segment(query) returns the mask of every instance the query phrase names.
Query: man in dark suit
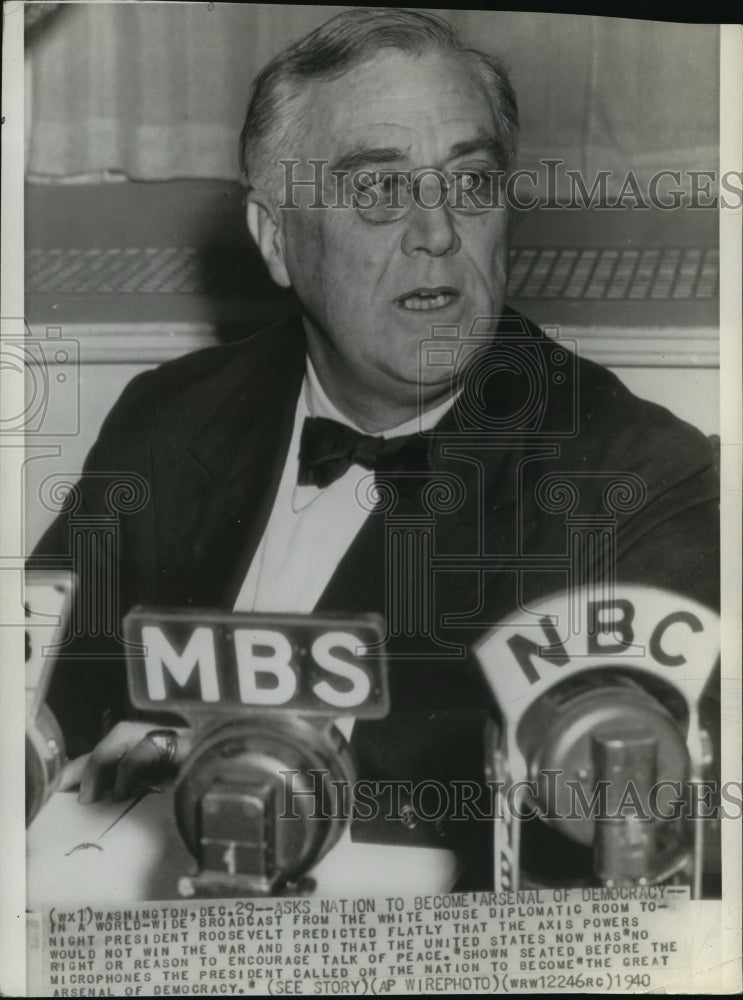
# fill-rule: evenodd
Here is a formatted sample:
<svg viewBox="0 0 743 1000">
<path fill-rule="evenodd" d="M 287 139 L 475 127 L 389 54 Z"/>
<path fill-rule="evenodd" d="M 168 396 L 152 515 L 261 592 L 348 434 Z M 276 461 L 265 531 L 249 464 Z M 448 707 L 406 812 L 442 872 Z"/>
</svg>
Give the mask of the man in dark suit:
<svg viewBox="0 0 743 1000">
<path fill-rule="evenodd" d="M 469 650 L 487 628 L 539 597 L 598 576 L 665 587 L 714 606 L 717 600 L 716 483 L 709 446 L 702 436 L 660 408 L 633 397 L 612 374 L 573 355 L 505 306 L 507 213 L 499 181 L 514 163 L 517 107 L 506 74 L 495 59 L 466 49 L 447 24 L 423 14 L 359 10 L 340 15 L 272 61 L 257 80 L 242 137 L 249 228 L 275 281 L 295 291 L 302 317 L 264 330 L 245 342 L 190 355 L 134 379 L 108 417 L 76 491 L 77 507 L 62 514 L 39 545 L 38 554 L 68 553 L 74 521 L 107 513 L 111 496 L 108 472 L 142 488 L 142 496 L 118 521 L 118 554 L 101 554 L 87 572 L 115 582 L 117 620 L 134 604 L 254 610 L 380 612 L 388 622 L 392 707 L 388 720 L 356 724 L 352 741 L 364 776 L 380 780 L 482 780 L 484 722 L 494 707 Z M 75 641 L 81 657 L 60 663 L 50 697 L 75 753 L 96 752 L 73 763 L 68 781 L 81 781 L 81 800 L 91 801 L 118 778 L 123 795 L 151 723 L 111 724 L 131 716 L 117 659 L 85 659 L 95 644 L 84 634 Z M 574 514 L 612 522 L 611 551 L 567 548 L 566 509 L 551 498 L 550 483 L 571 483 Z M 469 834 L 417 824 L 381 824 L 361 837 L 423 843 L 439 838 L 462 850 L 476 850 Z M 190 738 L 181 732 L 175 760 L 183 760 Z"/>
</svg>

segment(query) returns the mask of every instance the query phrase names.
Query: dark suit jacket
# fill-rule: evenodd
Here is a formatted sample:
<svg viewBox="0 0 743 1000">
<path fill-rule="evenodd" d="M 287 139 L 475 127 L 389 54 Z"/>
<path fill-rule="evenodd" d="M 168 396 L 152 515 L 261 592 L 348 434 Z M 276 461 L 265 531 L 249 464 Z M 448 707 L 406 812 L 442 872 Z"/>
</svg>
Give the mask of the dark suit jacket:
<svg viewBox="0 0 743 1000">
<path fill-rule="evenodd" d="M 346 553 L 316 607 L 323 611 L 390 611 L 391 592 L 386 553 L 392 533 L 406 516 L 428 535 L 436 569 L 407 573 L 407 583 L 426 582 L 433 629 L 390 636 L 392 713 L 387 721 L 357 724 L 354 741 L 365 777 L 449 780 L 482 775 L 482 724 L 493 703 L 467 650 L 476 637 L 523 602 L 565 588 L 569 578 L 554 562 L 569 553 L 569 518 L 607 514 L 607 486 L 623 484 L 610 512 L 616 531 L 616 557 L 608 568 L 619 580 L 668 587 L 715 607 L 719 575 L 717 483 L 710 446 L 701 434 L 660 407 L 634 397 L 611 372 L 562 350 L 515 314 L 507 314 L 491 349 L 477 362 L 484 378 L 470 380 L 454 408 L 442 420 L 431 438 L 432 474 L 459 485 L 461 503 L 441 501 L 433 517 L 417 493 L 402 495 L 394 511 L 372 513 Z M 271 327 L 243 342 L 194 353 L 134 378 L 110 413 L 87 460 L 79 488 L 79 507 L 61 514 L 37 546 L 36 557 L 69 555 L 74 522 L 109 512 L 111 478 L 133 472 L 146 484 L 147 500 L 118 515 L 118 555 L 94 569 L 118 580 L 118 617 L 134 604 L 231 608 L 269 516 L 291 436 L 294 408 L 304 373 L 305 342 L 298 319 Z M 122 663 L 112 660 L 72 658 L 59 663 L 49 698 L 66 731 L 71 754 L 82 751 L 99 738 L 101 724 L 127 712 Z M 537 557 L 530 572 L 484 566 L 477 557 L 508 554 Z M 576 492 L 570 511 L 549 500 L 546 475 L 569 480 Z M 105 638 L 77 637 L 69 653 L 96 653 Z M 446 642 L 464 649 L 464 655 L 440 656 Z M 397 824 L 392 838 L 427 836 L 422 830 L 400 832 Z"/>
</svg>

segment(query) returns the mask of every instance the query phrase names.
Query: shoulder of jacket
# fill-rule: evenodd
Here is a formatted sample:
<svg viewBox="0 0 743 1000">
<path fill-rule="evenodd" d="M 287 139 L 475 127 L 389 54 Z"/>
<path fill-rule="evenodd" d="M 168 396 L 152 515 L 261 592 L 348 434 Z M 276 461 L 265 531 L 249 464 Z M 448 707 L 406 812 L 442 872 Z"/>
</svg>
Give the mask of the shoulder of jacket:
<svg viewBox="0 0 743 1000">
<path fill-rule="evenodd" d="M 715 464 L 712 444 L 702 432 L 661 405 L 637 396 L 609 369 L 580 355 L 579 345 L 547 336 L 533 323 L 511 310 L 509 316 L 524 325 L 524 336 L 540 347 L 544 363 L 539 377 L 546 381 L 541 388 L 545 401 L 538 431 L 550 435 L 557 431 L 562 461 L 572 467 L 599 470 L 636 469 L 650 481 L 656 481 L 661 485 L 675 479 L 684 479 L 698 471 L 709 469 Z"/>
<path fill-rule="evenodd" d="M 254 379 L 269 371 L 303 365 L 305 348 L 300 323 L 286 321 L 261 329 L 244 340 L 202 349 L 171 360 L 139 374 L 127 384 L 109 415 L 114 418 L 124 415 L 136 419 L 138 413 L 144 418 L 176 408 L 196 406 L 200 409 L 215 407 L 227 396 L 242 389 Z"/>
<path fill-rule="evenodd" d="M 98 449 L 113 455 L 141 455 L 160 432 L 187 437 L 198 432 L 227 401 L 240 395 L 250 395 L 251 386 L 261 385 L 272 373 L 274 380 L 304 367 L 305 349 L 301 324 L 288 321 L 259 331 L 245 340 L 196 351 L 139 374 L 128 383 L 103 422 L 98 437 Z"/>
</svg>

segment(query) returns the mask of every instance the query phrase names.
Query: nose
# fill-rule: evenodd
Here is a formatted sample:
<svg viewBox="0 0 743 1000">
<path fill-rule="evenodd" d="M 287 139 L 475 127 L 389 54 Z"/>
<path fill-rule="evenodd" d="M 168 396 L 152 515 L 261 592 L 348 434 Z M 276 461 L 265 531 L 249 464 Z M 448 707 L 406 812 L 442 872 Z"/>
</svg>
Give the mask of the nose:
<svg viewBox="0 0 743 1000">
<path fill-rule="evenodd" d="M 431 208 L 419 203 L 414 199 L 405 217 L 405 228 L 401 244 L 403 252 L 410 257 L 422 253 L 435 257 L 457 253 L 461 247 L 461 240 L 454 226 L 452 217 L 447 204 Z"/>
</svg>

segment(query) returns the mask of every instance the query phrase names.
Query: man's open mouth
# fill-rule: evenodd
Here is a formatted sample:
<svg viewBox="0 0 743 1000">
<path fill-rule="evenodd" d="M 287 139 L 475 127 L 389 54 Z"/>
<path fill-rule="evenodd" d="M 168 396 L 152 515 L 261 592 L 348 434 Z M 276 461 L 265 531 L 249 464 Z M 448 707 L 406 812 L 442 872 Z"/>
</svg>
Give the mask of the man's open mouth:
<svg viewBox="0 0 743 1000">
<path fill-rule="evenodd" d="M 416 311 L 426 311 L 445 307 L 459 297 L 459 293 L 451 287 L 437 287 L 435 288 L 417 288 L 397 299 L 396 303 L 404 309 Z"/>
</svg>

